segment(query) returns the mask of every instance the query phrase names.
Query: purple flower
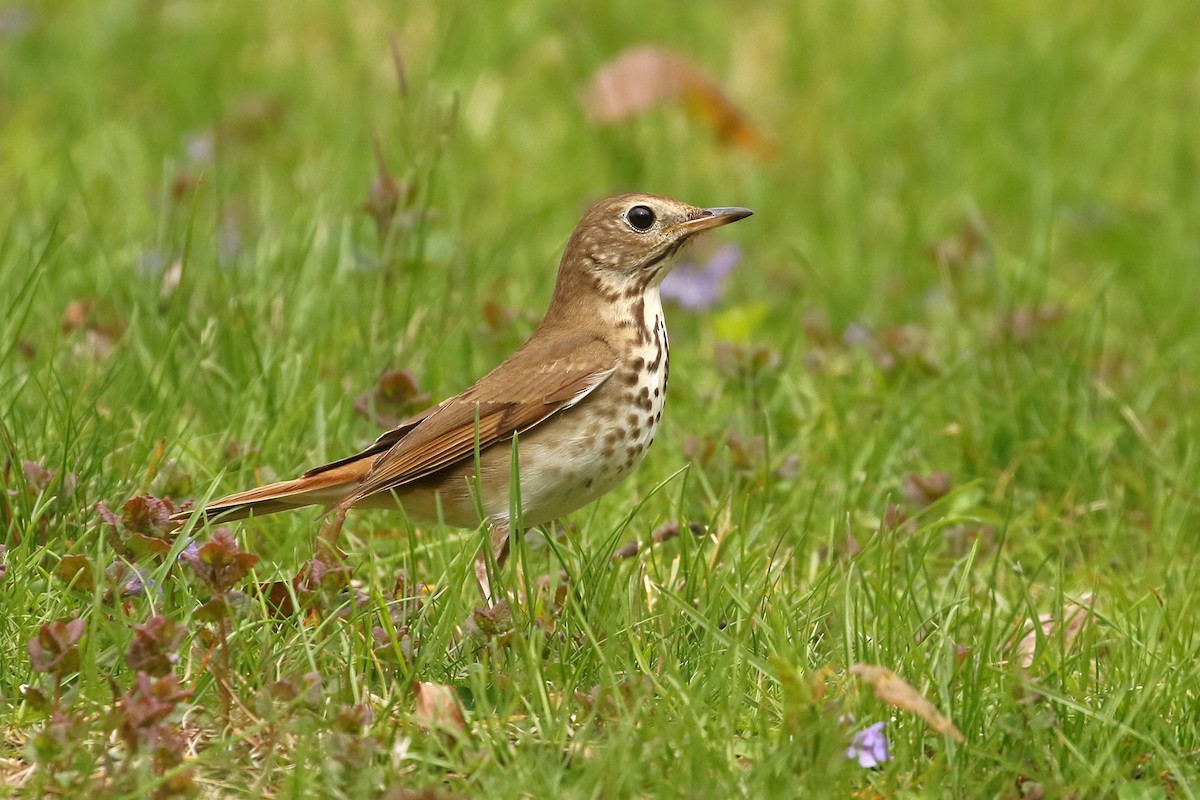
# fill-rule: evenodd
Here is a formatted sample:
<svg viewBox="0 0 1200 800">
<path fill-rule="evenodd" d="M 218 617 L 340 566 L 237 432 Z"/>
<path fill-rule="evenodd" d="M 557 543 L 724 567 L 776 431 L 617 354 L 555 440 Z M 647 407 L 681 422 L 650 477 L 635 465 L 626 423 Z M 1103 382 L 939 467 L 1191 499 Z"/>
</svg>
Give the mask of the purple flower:
<svg viewBox="0 0 1200 800">
<path fill-rule="evenodd" d="M 846 753 L 847 759 L 856 759 L 863 768 L 874 768 L 891 759 L 888 742 L 884 732 L 885 722 L 881 721 L 855 734 Z"/>
<path fill-rule="evenodd" d="M 661 287 L 661 295 L 664 300 L 672 301 L 684 308 L 698 310 L 710 308 L 719 303 L 723 295 L 722 285 L 725 277 L 734 269 L 740 260 L 741 254 L 740 248 L 735 245 L 727 245 L 719 249 L 702 267 L 690 262 L 679 265 L 664 280 Z"/>
</svg>

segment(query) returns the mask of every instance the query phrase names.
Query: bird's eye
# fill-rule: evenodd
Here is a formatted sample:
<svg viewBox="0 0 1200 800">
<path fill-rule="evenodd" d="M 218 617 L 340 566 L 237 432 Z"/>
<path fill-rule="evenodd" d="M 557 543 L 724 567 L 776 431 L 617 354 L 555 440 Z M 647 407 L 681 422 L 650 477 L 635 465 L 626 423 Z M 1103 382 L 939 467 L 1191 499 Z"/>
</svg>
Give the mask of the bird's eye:
<svg viewBox="0 0 1200 800">
<path fill-rule="evenodd" d="M 629 209 L 626 216 L 629 223 L 638 231 L 645 231 L 649 230 L 656 220 L 656 216 L 653 210 L 647 206 L 643 205 L 636 205 Z"/>
</svg>

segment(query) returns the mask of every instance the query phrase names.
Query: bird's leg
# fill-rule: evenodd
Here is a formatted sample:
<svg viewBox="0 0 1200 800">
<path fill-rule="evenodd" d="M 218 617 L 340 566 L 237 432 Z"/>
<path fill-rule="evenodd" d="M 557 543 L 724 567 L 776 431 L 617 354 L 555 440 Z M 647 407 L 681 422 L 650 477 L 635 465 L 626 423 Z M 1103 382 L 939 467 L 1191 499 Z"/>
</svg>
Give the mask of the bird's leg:
<svg viewBox="0 0 1200 800">
<path fill-rule="evenodd" d="M 345 553 L 338 547 L 337 543 L 349 509 L 348 505 L 339 503 L 330 510 L 329 517 L 322 526 L 315 543 L 314 552 L 314 557 L 329 565 L 343 563 L 345 559 Z"/>
<path fill-rule="evenodd" d="M 492 595 L 488 572 L 489 560 L 493 561 L 497 572 L 503 567 L 509 553 L 509 540 L 510 526 L 507 520 L 490 520 L 489 525 L 490 529 L 489 552 L 481 550 L 475 561 L 475 573 L 478 587 L 485 605 L 490 607 L 495 605 L 497 601 Z"/>
</svg>

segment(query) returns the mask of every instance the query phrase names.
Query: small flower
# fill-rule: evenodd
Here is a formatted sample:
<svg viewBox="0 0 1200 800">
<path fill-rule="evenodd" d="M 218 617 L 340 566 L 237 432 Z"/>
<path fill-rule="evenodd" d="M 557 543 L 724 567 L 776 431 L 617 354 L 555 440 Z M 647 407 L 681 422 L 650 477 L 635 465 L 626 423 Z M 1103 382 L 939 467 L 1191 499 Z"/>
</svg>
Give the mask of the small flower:
<svg viewBox="0 0 1200 800">
<path fill-rule="evenodd" d="M 740 248 L 735 245 L 727 245 L 718 250 L 703 266 L 687 263 L 679 265 L 663 281 L 661 289 L 662 298 L 676 303 L 683 308 L 698 310 L 710 308 L 719 303 L 723 295 L 722 285 L 725 278 L 737 265 L 741 256 Z"/>
<path fill-rule="evenodd" d="M 852 760 L 856 759 L 863 768 L 874 768 L 891 759 L 888 742 L 884 732 L 885 722 L 881 721 L 855 734 L 846 752 L 846 757 Z"/>
</svg>

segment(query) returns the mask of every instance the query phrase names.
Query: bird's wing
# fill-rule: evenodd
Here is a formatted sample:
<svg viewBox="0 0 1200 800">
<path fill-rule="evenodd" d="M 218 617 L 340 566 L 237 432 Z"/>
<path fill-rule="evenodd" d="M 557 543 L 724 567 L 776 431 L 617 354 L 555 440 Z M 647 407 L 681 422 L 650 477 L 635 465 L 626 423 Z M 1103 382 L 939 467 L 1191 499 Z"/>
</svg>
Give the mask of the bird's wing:
<svg viewBox="0 0 1200 800">
<path fill-rule="evenodd" d="M 394 441 L 390 448 L 376 458 L 370 471 L 346 499 L 348 505 L 376 493 L 387 492 L 430 475 L 473 455 L 477 440 L 480 450 L 529 430 L 553 415 L 578 403 L 610 377 L 617 367 L 617 353 L 603 340 L 583 334 L 546 340 L 535 336 L 505 362 L 465 392 L 440 404 L 393 440 L 390 433 L 380 439 Z"/>
<path fill-rule="evenodd" d="M 445 403 L 427 409 L 403 421 L 398 425 L 379 436 L 370 446 L 350 456 L 311 469 L 304 473 L 302 477 L 309 478 L 351 463 L 380 455 L 393 447 L 426 419 L 441 408 Z"/>
</svg>

